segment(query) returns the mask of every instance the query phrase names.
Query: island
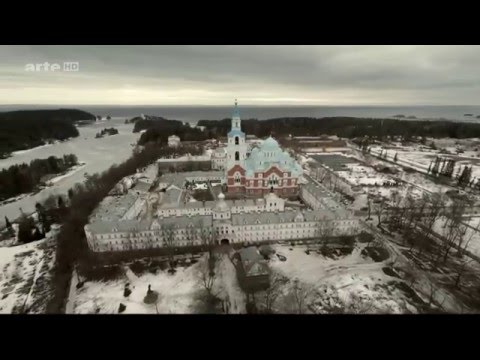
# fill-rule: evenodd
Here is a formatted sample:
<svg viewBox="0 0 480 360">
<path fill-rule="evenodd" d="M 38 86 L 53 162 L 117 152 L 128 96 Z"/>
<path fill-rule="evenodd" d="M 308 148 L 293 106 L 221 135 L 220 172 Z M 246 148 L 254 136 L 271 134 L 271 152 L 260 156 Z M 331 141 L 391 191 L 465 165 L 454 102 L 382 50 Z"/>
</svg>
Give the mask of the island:
<svg viewBox="0 0 480 360">
<path fill-rule="evenodd" d="M 62 157 L 51 156 L 45 159 L 37 159 L 33 160 L 28 164 L 16 164 L 0 171 L 0 184 L 3 184 L 0 188 L 0 202 L 9 202 L 9 199 L 19 195 L 36 191 L 41 185 L 48 186 L 52 179 L 67 172 L 79 164 L 76 154 L 67 154 Z"/>
<path fill-rule="evenodd" d="M 96 134 L 95 138 L 101 138 L 105 136 L 109 136 L 118 134 L 119 133 L 117 129 L 112 127 L 113 128 L 106 128 L 102 130 L 98 133 Z"/>
<path fill-rule="evenodd" d="M 62 141 L 79 135 L 76 125 L 80 123 L 91 122 L 95 121 L 94 115 L 84 111 L 73 109 L 59 109 L 57 110 L 25 110 L 4 112 L 0 112 L 0 158 L 4 158 L 9 157 L 12 152 L 41 146 L 56 140 Z"/>
</svg>

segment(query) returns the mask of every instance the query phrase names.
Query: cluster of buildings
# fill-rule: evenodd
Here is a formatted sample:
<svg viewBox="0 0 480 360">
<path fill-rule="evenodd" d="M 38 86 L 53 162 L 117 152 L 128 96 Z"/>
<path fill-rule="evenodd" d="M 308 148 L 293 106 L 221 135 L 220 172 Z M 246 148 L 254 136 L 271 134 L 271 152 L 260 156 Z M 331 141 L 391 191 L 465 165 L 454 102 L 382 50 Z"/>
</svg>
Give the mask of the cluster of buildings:
<svg viewBox="0 0 480 360">
<path fill-rule="evenodd" d="M 232 118 L 231 130 L 227 135 L 227 146 L 215 150 L 212 155 L 212 168 L 224 170 L 228 193 L 243 194 L 251 196 L 260 196 L 270 192 L 272 188 L 274 192 L 281 196 L 290 196 L 298 193 L 299 180 L 303 173 L 301 165 L 286 151 L 282 150 L 277 141 L 271 137 L 263 141 L 260 146 L 249 146 L 246 135 L 241 129 L 241 121 L 238 107 L 236 102 Z"/>
<path fill-rule="evenodd" d="M 324 154 L 322 155 L 311 155 L 315 162 L 309 164 L 311 169 L 310 174 L 312 177 L 319 181 L 327 188 L 334 191 L 339 191 L 347 195 L 354 197 L 363 192 L 365 187 L 388 186 L 386 187 L 398 186 L 398 182 L 390 176 L 381 173 L 372 167 L 362 164 L 358 159 L 340 154 Z"/>
<path fill-rule="evenodd" d="M 95 252 L 109 252 L 163 248 L 174 243 L 176 247 L 200 246 L 207 240 L 219 243 L 255 243 L 309 239 L 317 237 L 322 227 L 327 224 L 332 228 L 332 236 L 356 234 L 358 222 L 353 215 L 338 204 L 328 191 L 312 183 L 301 185 L 302 167 L 270 137 L 259 146 L 248 151 L 245 134 L 241 130 L 241 123 L 236 103 L 232 119 L 232 129 L 228 134 L 228 144 L 224 150 L 222 170 L 174 173 L 165 175 L 158 179 L 154 178 L 155 171 L 148 171 L 149 176 L 136 175 L 134 180 L 128 178 L 121 182 L 117 190 L 105 199 L 96 210 L 84 228 L 89 248 Z M 227 200 L 222 192 L 213 201 L 191 201 L 187 184 L 206 182 L 211 188 L 212 184 L 224 184 L 227 193 L 244 195 L 241 199 Z M 290 207 L 285 199 L 293 194 L 299 195 L 308 207 Z"/>
</svg>

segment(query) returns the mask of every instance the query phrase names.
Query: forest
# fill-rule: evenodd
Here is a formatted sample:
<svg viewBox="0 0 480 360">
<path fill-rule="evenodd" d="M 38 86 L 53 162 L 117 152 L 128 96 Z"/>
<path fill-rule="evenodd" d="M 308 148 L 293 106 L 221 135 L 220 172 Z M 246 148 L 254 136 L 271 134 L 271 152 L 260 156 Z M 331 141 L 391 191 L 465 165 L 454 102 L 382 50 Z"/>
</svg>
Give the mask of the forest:
<svg viewBox="0 0 480 360">
<path fill-rule="evenodd" d="M 77 157 L 73 153 L 59 158 L 52 156 L 45 159 L 36 159 L 27 164 L 26 163 L 13 165 L 0 171 L 0 201 L 16 196 L 20 194 L 32 192 L 41 184 L 42 179 L 45 175 L 60 174 L 78 163 Z"/>
<path fill-rule="evenodd" d="M 155 142 L 166 143 L 168 140 L 168 136 L 172 135 L 176 135 L 180 137 L 182 141 L 200 141 L 208 139 L 208 133 L 204 132 L 197 128 L 193 128 L 189 125 L 177 120 L 169 120 L 159 117 L 160 118 L 153 117 L 149 117 L 146 119 L 139 119 L 135 121 L 134 129 L 133 132 L 138 132 L 142 130 L 148 130 L 142 134 L 138 142 L 139 145 L 143 145 L 149 142 Z"/>
<path fill-rule="evenodd" d="M 259 137 L 274 136 L 301 136 L 335 135 L 346 138 L 353 138 L 366 136 L 380 138 L 384 136 L 400 136 L 407 140 L 414 136 L 420 136 L 438 138 L 444 137 L 457 138 L 480 137 L 480 124 L 472 123 L 445 121 L 407 120 L 340 117 L 310 118 L 300 117 L 292 118 L 277 118 L 265 120 L 250 119 L 242 120 L 242 130 L 247 134 Z M 204 126 L 209 137 L 226 136 L 231 127 L 231 119 L 218 120 L 200 120 L 197 125 Z"/>
<path fill-rule="evenodd" d="M 27 110 L 4 112 L 0 112 L 0 158 L 4 158 L 9 156 L 11 152 L 28 149 L 43 145 L 50 141 L 58 140 L 62 141 L 72 137 L 76 137 L 79 135 L 75 122 L 88 120 L 95 121 L 95 116 L 87 112 L 73 109 L 59 109 L 57 110 Z"/>
</svg>

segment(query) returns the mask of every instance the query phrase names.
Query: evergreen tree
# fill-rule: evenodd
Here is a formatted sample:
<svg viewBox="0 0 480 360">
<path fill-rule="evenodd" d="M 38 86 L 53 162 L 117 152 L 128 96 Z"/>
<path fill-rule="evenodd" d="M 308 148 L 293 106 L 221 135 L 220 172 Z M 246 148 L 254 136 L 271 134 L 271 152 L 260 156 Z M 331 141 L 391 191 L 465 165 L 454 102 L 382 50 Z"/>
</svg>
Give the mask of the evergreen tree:
<svg viewBox="0 0 480 360">
<path fill-rule="evenodd" d="M 436 157 L 434 163 L 432 170 L 431 169 L 432 174 L 437 175 L 438 173 L 440 162 L 440 158 Z"/>
<path fill-rule="evenodd" d="M 34 239 L 32 232 L 32 231 L 35 227 L 35 225 L 33 219 L 23 214 L 20 218 L 19 224 L 18 235 L 18 241 L 22 243 L 27 243 L 33 241 Z"/>
<path fill-rule="evenodd" d="M 42 231 L 43 235 L 50 231 L 51 227 L 51 223 L 50 219 L 46 210 L 40 203 L 36 203 L 35 207 L 38 215 L 38 221 L 41 225 L 42 227 Z"/>
<path fill-rule="evenodd" d="M 5 216 L 5 220 L 6 226 L 7 229 L 12 230 L 12 228 L 13 230 L 12 225 L 7 217 L 8 216 Z"/>
<path fill-rule="evenodd" d="M 469 168 L 465 165 L 462 172 L 458 178 L 458 185 L 464 187 L 468 185 L 470 181 L 471 177 L 472 167 Z"/>
<path fill-rule="evenodd" d="M 450 178 L 452 177 L 455 165 L 455 160 L 451 159 L 449 159 L 445 170 L 444 175 Z"/>
</svg>

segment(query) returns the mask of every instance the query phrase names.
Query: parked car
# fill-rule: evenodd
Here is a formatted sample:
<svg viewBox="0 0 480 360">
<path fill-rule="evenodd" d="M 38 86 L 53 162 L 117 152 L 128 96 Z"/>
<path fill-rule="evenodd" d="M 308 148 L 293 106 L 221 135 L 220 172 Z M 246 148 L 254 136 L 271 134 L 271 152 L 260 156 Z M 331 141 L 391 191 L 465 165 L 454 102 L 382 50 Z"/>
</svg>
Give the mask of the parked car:
<svg viewBox="0 0 480 360">
<path fill-rule="evenodd" d="M 279 260 L 283 262 L 287 260 L 287 258 L 283 255 L 276 253 L 278 254 L 276 254 Z"/>
</svg>

